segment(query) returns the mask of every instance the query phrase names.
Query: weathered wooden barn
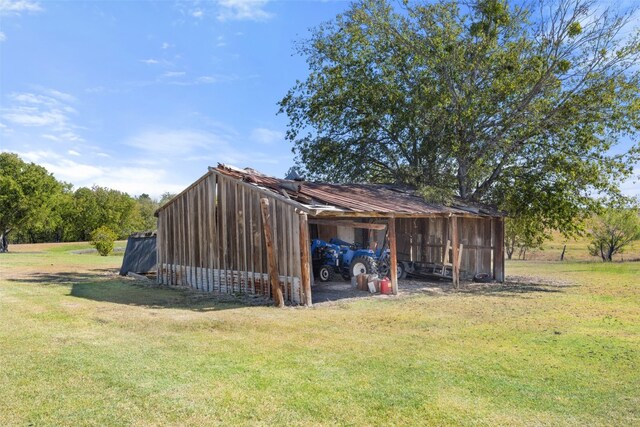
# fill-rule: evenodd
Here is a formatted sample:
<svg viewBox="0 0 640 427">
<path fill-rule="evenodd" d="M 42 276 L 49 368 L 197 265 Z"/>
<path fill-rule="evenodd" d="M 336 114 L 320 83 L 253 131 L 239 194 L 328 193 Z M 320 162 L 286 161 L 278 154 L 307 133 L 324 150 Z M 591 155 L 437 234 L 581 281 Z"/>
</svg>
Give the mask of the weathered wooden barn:
<svg viewBox="0 0 640 427">
<path fill-rule="evenodd" d="M 189 286 L 207 292 L 256 294 L 286 301 L 293 304 L 312 304 L 312 279 L 310 271 L 309 241 L 311 237 L 329 238 L 334 236 L 365 245 L 387 238 L 391 252 L 391 269 L 392 289 L 397 293 L 396 260 L 430 263 L 440 262 L 448 256 L 451 262 L 454 284 L 483 272 L 499 282 L 504 280 L 504 219 L 502 213 L 483 207 L 458 204 L 447 206 L 427 203 L 410 189 L 387 185 L 360 184 L 346 185 L 292 181 L 265 176 L 253 170 L 217 165 L 156 212 L 158 223 L 157 243 L 158 279 L 161 284 Z M 382 223 L 386 231 L 378 231 Z"/>
</svg>

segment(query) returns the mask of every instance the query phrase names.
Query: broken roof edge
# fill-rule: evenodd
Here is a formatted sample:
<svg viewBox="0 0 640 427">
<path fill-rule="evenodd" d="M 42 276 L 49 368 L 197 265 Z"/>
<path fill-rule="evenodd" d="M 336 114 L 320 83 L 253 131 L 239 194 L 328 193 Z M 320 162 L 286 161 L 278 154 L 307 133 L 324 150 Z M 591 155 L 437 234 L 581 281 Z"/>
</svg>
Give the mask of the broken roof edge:
<svg viewBox="0 0 640 427">
<path fill-rule="evenodd" d="M 176 195 L 166 203 L 154 211 L 154 216 L 158 217 L 160 212 L 165 209 L 183 196 L 189 191 L 211 175 L 215 175 L 223 177 L 227 179 L 232 179 L 238 182 L 239 184 L 261 193 L 268 197 L 272 197 L 292 206 L 297 209 L 308 214 L 310 212 L 310 208 L 298 202 L 286 198 L 264 187 L 238 179 L 228 175 L 221 173 L 216 168 L 209 166 L 207 172 L 202 176 Z M 239 172 L 248 173 L 247 171 L 228 165 L 221 165 L 228 168 L 232 168 Z M 260 176 L 265 176 L 267 175 L 260 174 Z"/>
<path fill-rule="evenodd" d="M 257 181 L 255 182 L 224 173 L 224 170 L 245 176 L 253 176 L 261 178 L 273 179 L 284 183 L 303 184 L 299 182 L 270 177 L 250 168 L 242 169 L 234 166 L 218 163 L 217 167 L 209 167 L 206 173 L 154 212 L 155 217 L 159 217 L 159 212 L 171 205 L 204 180 L 213 174 L 226 179 L 231 179 L 248 188 L 256 191 L 268 197 L 274 198 L 314 217 L 349 217 L 408 218 L 449 217 L 454 215 L 464 217 L 506 217 L 507 213 L 496 208 L 479 203 L 472 204 L 458 200 L 450 205 L 440 205 L 441 212 L 412 212 L 400 210 L 392 212 L 384 212 L 373 209 L 355 210 L 351 208 L 344 208 L 329 204 L 309 204 L 294 200 L 279 193 L 272 188 L 260 185 Z M 414 189 L 406 185 L 396 186 L 389 184 L 367 184 L 359 183 L 351 185 L 376 187 L 401 188 L 411 197 L 420 197 L 405 191 Z M 351 184 L 320 183 L 305 181 L 310 184 L 347 186 Z M 427 201 L 421 198 L 423 204 L 430 205 Z"/>
<path fill-rule="evenodd" d="M 259 185 L 255 183 L 246 182 L 241 179 L 224 174 L 220 172 L 217 168 L 209 167 L 209 172 L 218 176 L 227 179 L 231 179 L 235 181 L 249 189 L 258 191 L 267 197 L 271 197 L 276 199 L 297 209 L 305 213 L 309 213 L 310 209 L 302 203 L 289 199 L 275 192 L 268 188 Z M 241 173 L 247 173 L 246 170 Z M 261 176 L 267 176 L 261 174 Z"/>
<path fill-rule="evenodd" d="M 424 217 L 449 216 L 453 215 L 475 217 L 504 217 L 508 214 L 494 206 L 476 202 L 468 202 L 456 197 L 452 203 L 447 205 L 438 203 L 429 202 L 416 193 L 416 188 L 405 184 L 401 185 L 390 184 L 366 183 L 339 184 L 325 182 L 303 181 L 297 181 L 277 178 L 263 174 L 251 168 L 241 168 L 231 165 L 218 163 L 217 167 L 208 169 L 216 171 L 225 176 L 244 183 L 249 183 L 262 189 L 270 195 L 285 195 L 285 200 L 294 202 L 298 206 L 303 206 L 308 209 L 309 214 L 315 216 L 334 216 Z M 339 204 L 338 198 L 349 198 L 348 194 L 338 197 L 333 193 L 333 201 L 310 189 L 309 186 L 317 188 L 321 186 L 346 188 L 368 188 L 373 190 L 382 188 L 406 197 L 404 200 L 412 199 L 421 204 L 423 208 L 433 209 L 430 213 L 425 210 L 418 212 L 405 204 L 404 208 L 410 208 L 403 211 L 400 201 L 395 207 L 400 209 L 394 211 L 376 209 L 376 205 L 370 203 L 357 207 Z M 305 196 L 310 203 L 295 196 Z M 306 192 L 302 186 L 307 186 Z"/>
</svg>

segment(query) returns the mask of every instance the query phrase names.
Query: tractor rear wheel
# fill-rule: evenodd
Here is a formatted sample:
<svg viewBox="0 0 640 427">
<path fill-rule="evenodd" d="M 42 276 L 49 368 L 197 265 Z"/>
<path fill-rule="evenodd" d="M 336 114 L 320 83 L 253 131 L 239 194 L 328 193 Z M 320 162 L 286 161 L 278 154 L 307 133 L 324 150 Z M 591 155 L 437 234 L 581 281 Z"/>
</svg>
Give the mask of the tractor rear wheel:
<svg viewBox="0 0 640 427">
<path fill-rule="evenodd" d="M 387 258 L 378 264 L 378 275 L 382 278 L 386 277 L 390 278 L 390 268 L 389 259 Z M 405 266 L 402 262 L 397 262 L 397 279 L 401 280 L 407 278 L 407 272 Z"/>
<path fill-rule="evenodd" d="M 350 265 L 349 271 L 351 276 L 356 276 L 360 274 L 373 274 L 377 273 L 377 265 L 375 259 L 369 256 L 358 256 L 353 259 Z"/>
<path fill-rule="evenodd" d="M 318 273 L 318 277 L 321 282 L 326 282 L 333 281 L 334 279 L 334 271 L 333 267 L 326 265 L 324 265 L 319 268 Z"/>
</svg>

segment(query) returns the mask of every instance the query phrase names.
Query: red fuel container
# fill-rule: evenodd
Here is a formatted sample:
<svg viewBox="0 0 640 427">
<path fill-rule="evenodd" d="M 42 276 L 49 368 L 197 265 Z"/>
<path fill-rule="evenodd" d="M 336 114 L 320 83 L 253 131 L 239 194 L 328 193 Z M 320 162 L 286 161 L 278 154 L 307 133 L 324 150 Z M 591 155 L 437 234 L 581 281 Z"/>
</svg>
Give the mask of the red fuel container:
<svg viewBox="0 0 640 427">
<path fill-rule="evenodd" d="M 380 290 L 381 294 L 389 294 L 391 293 L 391 289 L 390 282 L 389 278 L 385 277 L 380 282 Z"/>
</svg>

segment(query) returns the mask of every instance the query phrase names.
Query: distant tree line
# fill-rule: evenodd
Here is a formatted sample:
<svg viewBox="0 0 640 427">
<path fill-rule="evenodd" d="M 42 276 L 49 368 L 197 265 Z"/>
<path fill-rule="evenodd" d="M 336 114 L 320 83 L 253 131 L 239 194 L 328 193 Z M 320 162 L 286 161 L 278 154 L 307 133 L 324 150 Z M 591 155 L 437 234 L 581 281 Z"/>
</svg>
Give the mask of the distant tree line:
<svg viewBox="0 0 640 427">
<path fill-rule="evenodd" d="M 145 194 L 135 197 L 120 191 L 98 186 L 73 189 L 72 185 L 58 180 L 42 166 L 25 162 L 16 154 L 4 152 L 0 154 L 0 251 L 6 251 L 9 243 L 27 243 L 81 241 L 89 240 L 93 231 L 101 227 L 106 227 L 113 231 L 119 238 L 124 238 L 134 231 L 151 230 L 156 228 L 155 210 L 174 195 L 165 193 L 160 200 L 156 200 Z"/>
</svg>

